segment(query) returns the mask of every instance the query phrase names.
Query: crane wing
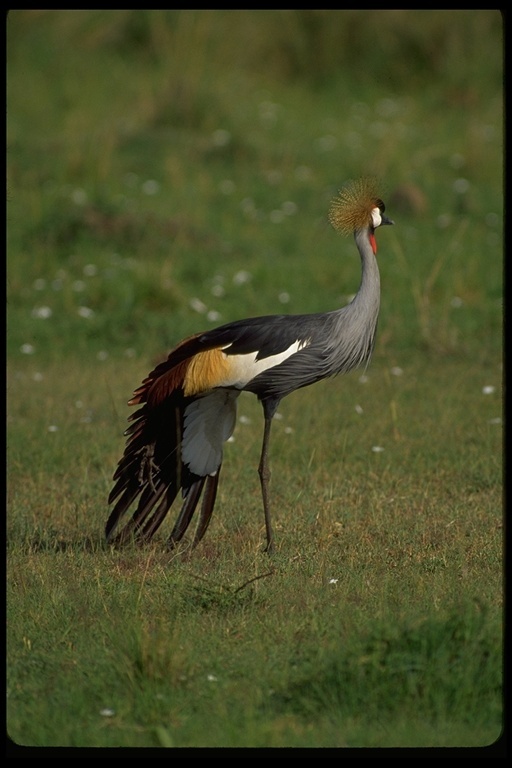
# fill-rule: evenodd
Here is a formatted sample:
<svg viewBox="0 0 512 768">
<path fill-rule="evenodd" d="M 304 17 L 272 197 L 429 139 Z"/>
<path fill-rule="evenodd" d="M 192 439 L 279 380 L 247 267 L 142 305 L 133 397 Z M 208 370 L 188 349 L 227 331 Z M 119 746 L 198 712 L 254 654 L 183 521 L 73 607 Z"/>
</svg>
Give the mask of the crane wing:
<svg viewBox="0 0 512 768">
<path fill-rule="evenodd" d="M 261 360 L 284 352 L 297 340 L 302 346 L 307 342 L 315 325 L 315 318 L 321 319 L 322 315 L 271 315 L 251 318 L 233 322 L 207 332 L 199 336 L 199 342 L 208 346 L 219 346 L 228 355 L 240 355 L 252 353 L 256 353 L 256 359 Z"/>
<path fill-rule="evenodd" d="M 184 502 L 171 536 L 171 541 L 178 541 L 187 529 L 202 494 L 203 501 L 197 536 L 206 529 L 214 505 L 224 443 L 233 432 L 236 416 L 236 400 L 242 388 L 263 394 L 271 381 L 274 391 L 272 395 L 276 403 L 286 392 L 311 381 L 311 367 L 299 350 L 306 351 L 321 316 L 300 316 L 274 315 L 239 321 L 185 339 L 172 350 L 166 360 L 155 367 L 133 394 L 129 404 L 142 406 L 129 418 L 125 450 L 114 475 L 114 483 L 108 502 L 114 505 L 106 526 L 107 540 L 120 542 L 131 536 L 148 540 L 161 525 L 180 491 L 184 497 Z M 300 384 L 287 377 L 287 371 L 294 372 L 303 359 L 302 372 L 309 381 Z M 116 529 L 124 514 L 133 507 L 132 517 L 118 535 Z"/>
</svg>

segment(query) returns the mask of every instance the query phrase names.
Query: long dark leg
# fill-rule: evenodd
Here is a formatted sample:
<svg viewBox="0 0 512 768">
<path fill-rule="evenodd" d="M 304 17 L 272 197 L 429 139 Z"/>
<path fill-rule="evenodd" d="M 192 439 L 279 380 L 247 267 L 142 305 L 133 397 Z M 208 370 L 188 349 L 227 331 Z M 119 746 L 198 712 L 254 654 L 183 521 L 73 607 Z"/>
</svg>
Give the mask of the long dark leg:
<svg viewBox="0 0 512 768">
<path fill-rule="evenodd" d="M 268 416 L 264 405 L 265 417 L 265 421 L 262 448 L 258 471 L 260 479 L 265 519 L 267 545 L 264 551 L 270 553 L 273 549 L 273 535 L 270 512 L 269 485 L 271 474 L 268 459 L 268 450 L 273 414 Z"/>
</svg>

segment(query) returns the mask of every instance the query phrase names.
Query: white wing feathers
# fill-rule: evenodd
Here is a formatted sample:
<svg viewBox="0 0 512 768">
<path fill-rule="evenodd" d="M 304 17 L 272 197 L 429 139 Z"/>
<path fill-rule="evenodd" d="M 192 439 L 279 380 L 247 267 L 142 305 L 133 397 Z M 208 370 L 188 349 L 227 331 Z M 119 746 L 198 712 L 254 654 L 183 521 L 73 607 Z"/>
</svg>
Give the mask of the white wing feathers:
<svg viewBox="0 0 512 768">
<path fill-rule="evenodd" d="M 222 461 L 223 449 L 223 444 L 233 433 L 236 420 L 236 401 L 240 393 L 236 390 L 215 389 L 209 393 L 196 399 L 187 406 L 184 417 L 184 430 L 182 444 L 182 460 L 192 472 L 200 476 L 213 475 L 218 469 Z"/>
</svg>

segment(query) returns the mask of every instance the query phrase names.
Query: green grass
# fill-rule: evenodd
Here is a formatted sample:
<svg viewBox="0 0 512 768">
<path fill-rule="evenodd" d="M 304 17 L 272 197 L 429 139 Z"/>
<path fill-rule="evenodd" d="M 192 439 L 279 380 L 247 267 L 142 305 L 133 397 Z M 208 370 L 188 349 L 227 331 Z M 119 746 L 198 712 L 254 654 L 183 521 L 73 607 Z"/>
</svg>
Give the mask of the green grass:
<svg viewBox="0 0 512 768">
<path fill-rule="evenodd" d="M 481 747 L 495 743 L 502 727 L 502 170 L 502 103 L 501 18 L 496 11 L 259 12 L 14 11 L 8 16 L 8 311 L 7 726 L 10 739 L 27 746 L 282 747 Z M 257 471 L 262 429 L 262 410 L 253 397 L 241 396 L 235 442 L 227 445 L 217 507 L 207 537 L 196 551 L 165 552 L 165 526 L 152 547 L 111 552 L 102 541 L 111 479 L 122 450 L 130 394 L 160 357 L 183 336 L 244 315 L 327 310 L 343 304 L 359 287 L 359 261 L 352 240 L 340 238 L 326 223 L 329 201 L 346 179 L 369 173 L 382 177 L 387 212 L 397 225 L 379 232 L 382 306 L 375 357 L 367 371 L 320 383 L 283 401 L 273 428 L 271 455 L 276 554 L 263 554 L 264 528 Z"/>
</svg>

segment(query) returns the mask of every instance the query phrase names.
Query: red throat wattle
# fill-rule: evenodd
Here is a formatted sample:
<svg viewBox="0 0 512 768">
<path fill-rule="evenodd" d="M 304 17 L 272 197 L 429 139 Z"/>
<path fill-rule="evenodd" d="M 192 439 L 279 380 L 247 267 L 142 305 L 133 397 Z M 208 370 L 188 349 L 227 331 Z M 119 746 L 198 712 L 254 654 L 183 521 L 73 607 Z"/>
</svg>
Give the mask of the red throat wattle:
<svg viewBox="0 0 512 768">
<path fill-rule="evenodd" d="M 369 239 L 374 255 L 376 255 L 377 251 L 377 246 L 374 233 L 370 233 L 369 238 Z"/>
</svg>

